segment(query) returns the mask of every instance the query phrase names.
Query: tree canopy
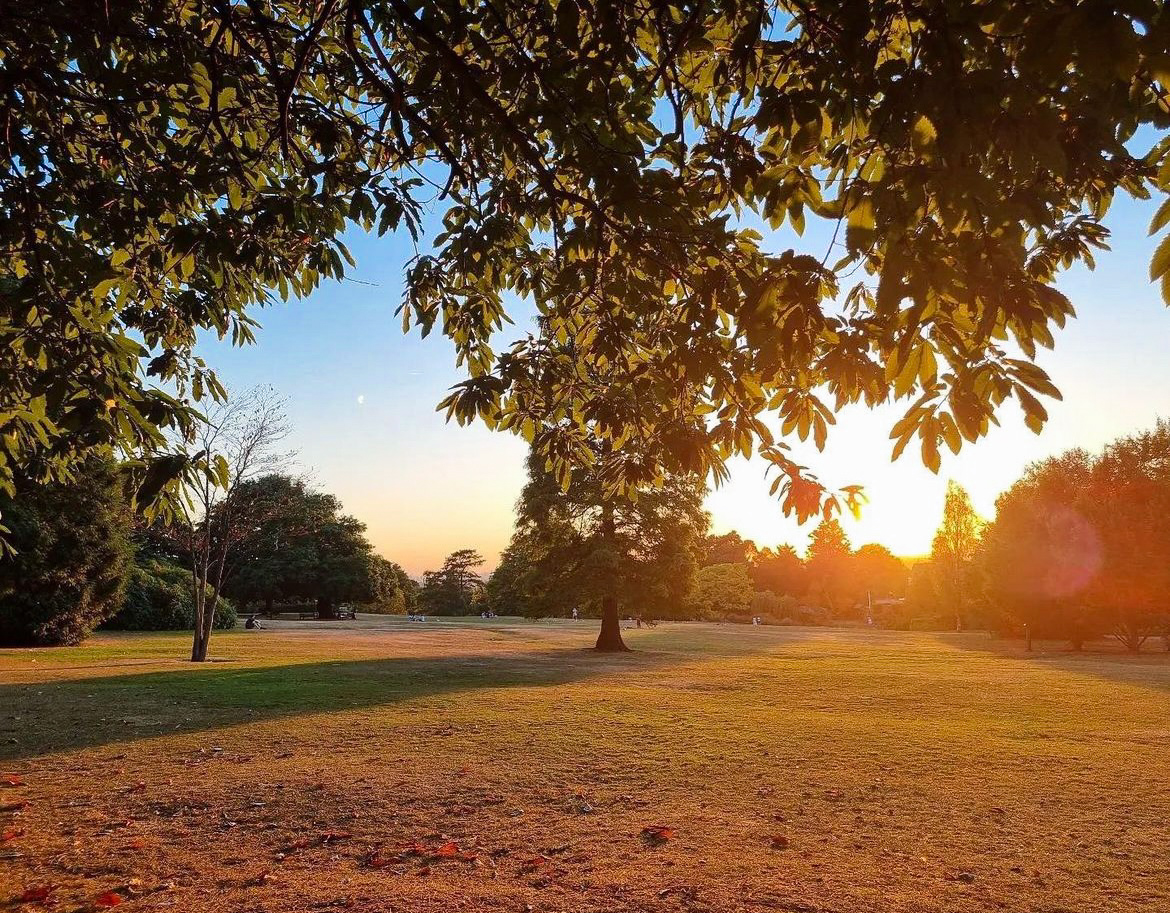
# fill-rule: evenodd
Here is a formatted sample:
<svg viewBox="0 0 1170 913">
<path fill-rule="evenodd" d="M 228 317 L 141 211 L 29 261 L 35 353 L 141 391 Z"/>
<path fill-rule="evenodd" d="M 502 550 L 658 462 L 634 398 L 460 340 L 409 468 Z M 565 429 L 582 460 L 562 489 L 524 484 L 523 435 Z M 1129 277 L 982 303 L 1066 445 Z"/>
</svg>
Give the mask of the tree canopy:
<svg viewBox="0 0 1170 913">
<path fill-rule="evenodd" d="M 1163 1 L 876 0 L 811 4 L 800 0 L 653 0 L 621 5 L 562 0 L 397 0 L 253 1 L 15 0 L 0 23 L 0 208 L 0 484 L 10 489 L 16 466 L 59 477 L 96 443 L 151 457 L 140 476 L 142 501 L 207 454 L 164 455 L 167 431 L 190 434 L 200 400 L 223 390 L 192 348 L 200 329 L 249 342 L 259 308 L 274 296 L 302 296 L 350 264 L 339 235 L 348 227 L 418 233 L 422 206 L 436 204 L 443 220 L 433 248 L 408 264 L 403 322 L 450 337 L 467 376 L 444 403 L 450 416 L 524 434 L 561 474 L 601 459 L 606 486 L 628 493 L 672 471 L 724 474 L 728 457 L 758 451 L 778 469 L 774 485 L 786 508 L 806 517 L 834 501 L 786 448 L 790 436 L 823 444 L 838 406 L 901 399 L 908 409 L 892 430 L 897 454 L 915 438 L 926 464 L 984 434 L 1010 399 L 1038 430 L 1054 387 L 1033 359 L 1074 311 L 1053 281 L 1107 241 L 1102 221 L 1117 193 L 1144 197 L 1170 188 L 1169 14 Z M 539 331 L 500 345 L 509 295 L 530 298 L 541 315 Z M 800 234 L 813 219 L 833 228 L 831 246 L 761 236 L 739 217 L 747 213 Z M 1150 271 L 1170 293 L 1170 235 L 1159 243 Z M 1170 205 L 1161 206 L 1152 229 L 1166 228 Z M 779 417 L 779 441 L 763 419 Z"/>
<path fill-rule="evenodd" d="M 475 611 L 474 604 L 484 583 L 474 569 L 482 565 L 486 559 L 475 549 L 459 549 L 447 556 L 440 570 L 425 572 L 419 595 L 420 608 L 432 614 L 453 615 L 468 615 Z"/>
<path fill-rule="evenodd" d="M 606 482 L 595 472 L 575 472 L 568 487 L 564 489 L 540 452 L 533 450 L 528 457 L 528 479 L 517 505 L 517 527 L 504 558 L 499 584 L 489 587 L 489 593 L 517 594 L 532 614 L 567 614 L 574 606 L 602 616 L 602 632 L 598 642 L 599 649 L 623 649 L 619 626 L 619 611 L 661 618 L 680 615 L 693 584 L 708 518 L 701 505 L 706 487 L 690 475 L 671 476 L 657 486 L 646 485 L 632 498 L 609 496 Z"/>
<path fill-rule="evenodd" d="M 238 527 L 247 527 L 248 533 L 242 536 L 226 580 L 225 592 L 242 602 L 268 601 L 278 599 L 314 601 L 322 618 L 333 617 L 338 603 L 371 599 L 374 595 L 375 557 L 365 534 L 365 524 L 343 513 L 337 497 L 311 489 L 301 480 L 277 473 L 241 483 L 219 509 L 233 512 Z"/>
<path fill-rule="evenodd" d="M 1090 637 L 1109 633 L 1135 652 L 1147 638 L 1170 624 L 1165 599 L 1170 589 L 1170 422 L 1160 421 L 1154 429 L 1112 442 L 1099 455 L 1076 449 L 1034 464 L 997 502 L 996 518 L 986 530 L 980 562 L 987 578 L 989 597 L 1010 622 L 1028 624 L 1037 634 L 1067 638 L 1077 645 Z"/>
<path fill-rule="evenodd" d="M 0 559 L 0 645 L 71 645 L 79 643 L 92 629 L 115 613 L 121 605 L 131 553 L 129 542 L 130 516 L 123 488 L 125 480 L 112 462 L 93 457 L 82 465 L 73 482 L 44 485 L 24 478 L 18 481 L 16 498 L 0 494 L 0 510 L 9 527 L 13 552 Z"/>
</svg>

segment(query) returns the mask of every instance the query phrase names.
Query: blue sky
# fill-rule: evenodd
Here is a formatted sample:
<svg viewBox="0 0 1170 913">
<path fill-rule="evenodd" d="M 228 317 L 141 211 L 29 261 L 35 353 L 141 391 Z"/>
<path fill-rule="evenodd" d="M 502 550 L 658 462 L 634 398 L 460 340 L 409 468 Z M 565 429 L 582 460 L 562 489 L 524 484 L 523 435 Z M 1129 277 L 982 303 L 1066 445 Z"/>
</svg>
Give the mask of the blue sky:
<svg viewBox="0 0 1170 913">
<path fill-rule="evenodd" d="M 477 547 L 492 565 L 511 534 L 514 504 L 523 483 L 524 444 L 518 437 L 448 424 L 433 408 L 459 376 L 449 344 L 441 337 L 404 336 L 394 312 L 401 298 L 403 266 L 415 250 L 407 233 L 379 238 L 352 230 L 345 240 L 358 262 L 351 281 L 327 284 L 308 298 L 262 310 L 257 345 L 241 349 L 211 339 L 199 347 L 232 390 L 269 383 L 287 398 L 300 464 L 322 488 L 339 496 L 348 511 L 365 522 L 376 549 L 414 574 L 438 566 L 449 551 Z M 1073 270 L 1059 283 L 1077 307 L 1078 317 L 1040 360 L 1065 395 L 1062 403 L 1050 403 L 1050 422 L 1041 437 L 1025 429 L 1013 407 L 1002 416 L 1003 427 L 955 457 L 947 453 L 937 477 L 921 467 L 913 450 L 891 465 L 888 432 L 901 407 L 843 412 L 822 455 L 809 448 L 799 451 L 827 484 L 863 483 L 871 500 L 860 522 L 845 521 L 854 544 L 880 540 L 903 555 L 926 552 L 939 516 L 947 478 L 955 478 L 969 489 L 978 508 L 990 516 L 995 498 L 1031 461 L 1073 446 L 1095 447 L 1170 414 L 1170 316 L 1147 272 L 1154 243 L 1146 234 L 1153 205 L 1120 199 L 1109 216 L 1113 251 L 1100 253 L 1097 271 Z M 735 529 L 764 546 L 788 541 L 803 550 L 809 530 L 784 517 L 769 496 L 762 463 L 738 461 L 732 465 L 732 481 L 707 499 L 715 532 Z M 777 249 L 793 246 L 823 254 L 829 233 L 813 230 L 800 240 L 780 232 L 766 240 Z M 514 314 L 522 327 L 528 313 Z"/>
</svg>

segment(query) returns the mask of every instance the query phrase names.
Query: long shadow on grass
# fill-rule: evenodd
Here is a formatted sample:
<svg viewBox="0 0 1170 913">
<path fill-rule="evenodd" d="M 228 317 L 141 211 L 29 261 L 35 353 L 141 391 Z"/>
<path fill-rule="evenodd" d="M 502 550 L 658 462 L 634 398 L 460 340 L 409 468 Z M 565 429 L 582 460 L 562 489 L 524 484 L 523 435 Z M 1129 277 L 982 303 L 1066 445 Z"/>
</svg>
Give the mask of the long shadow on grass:
<svg viewBox="0 0 1170 913">
<path fill-rule="evenodd" d="M 82 749 L 148 737 L 217 729 L 242 723 L 293 717 L 330 711 L 391 705 L 402 701 L 489 688 L 551 686 L 659 668 L 695 657 L 645 652 L 602 656 L 589 650 L 563 650 L 419 659 L 350 660 L 258 667 L 236 667 L 225 663 L 160 672 L 0 686 L 0 760 L 27 759 L 58 751 Z"/>
<path fill-rule="evenodd" d="M 1022 640 L 992 638 L 984 634 L 957 634 L 935 633 L 935 638 L 940 642 L 957 649 L 1006 659 L 1032 663 L 1042 667 L 1154 690 L 1170 691 L 1170 655 L 1164 650 L 1161 638 L 1150 638 L 1139 654 L 1126 653 L 1115 641 L 1103 639 L 1086 644 L 1083 650 L 1075 651 L 1065 642 L 1036 640 L 1032 652 L 1026 651 Z"/>
</svg>

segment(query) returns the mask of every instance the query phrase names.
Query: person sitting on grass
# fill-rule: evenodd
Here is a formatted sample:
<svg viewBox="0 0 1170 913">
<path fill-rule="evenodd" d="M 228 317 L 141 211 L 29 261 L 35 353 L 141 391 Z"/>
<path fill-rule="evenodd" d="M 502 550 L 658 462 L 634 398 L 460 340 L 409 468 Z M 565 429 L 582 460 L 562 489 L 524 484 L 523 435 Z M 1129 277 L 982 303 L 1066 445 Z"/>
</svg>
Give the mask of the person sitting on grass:
<svg viewBox="0 0 1170 913">
<path fill-rule="evenodd" d="M 247 618 L 244 625 L 245 629 L 262 629 L 262 625 L 255 614 L 251 614 Z"/>
</svg>

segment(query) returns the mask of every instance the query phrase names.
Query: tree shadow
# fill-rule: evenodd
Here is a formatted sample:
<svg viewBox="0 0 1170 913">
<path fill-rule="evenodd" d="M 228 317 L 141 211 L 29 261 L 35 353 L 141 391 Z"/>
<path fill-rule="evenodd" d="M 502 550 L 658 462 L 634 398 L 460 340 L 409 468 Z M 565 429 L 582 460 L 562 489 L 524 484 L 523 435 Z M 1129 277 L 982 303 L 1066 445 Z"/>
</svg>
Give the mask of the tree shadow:
<svg viewBox="0 0 1170 913">
<path fill-rule="evenodd" d="M 146 738 L 219 729 L 241 724 L 328 712 L 390 705 L 408 700 L 495 688 L 552 686 L 665 667 L 694 657 L 655 651 L 603 656 L 586 649 L 554 649 L 537 651 L 448 657 L 351 660 L 244 667 L 231 663 L 189 666 L 166 671 L 0 685 L 0 760 L 29 759 L 56 752 L 89 748 Z"/>
<path fill-rule="evenodd" d="M 961 634 L 935 633 L 935 639 L 953 648 L 1021 662 L 1088 677 L 1093 677 L 1157 691 L 1170 691 L 1170 654 L 1163 649 L 1161 640 L 1151 638 L 1142 652 L 1137 654 L 1128 653 L 1115 641 L 1103 639 L 1086 643 L 1081 651 L 1073 650 L 1065 641 L 1034 640 L 1032 652 L 1026 651 L 1023 640 L 994 638 L 982 632 Z"/>
</svg>

